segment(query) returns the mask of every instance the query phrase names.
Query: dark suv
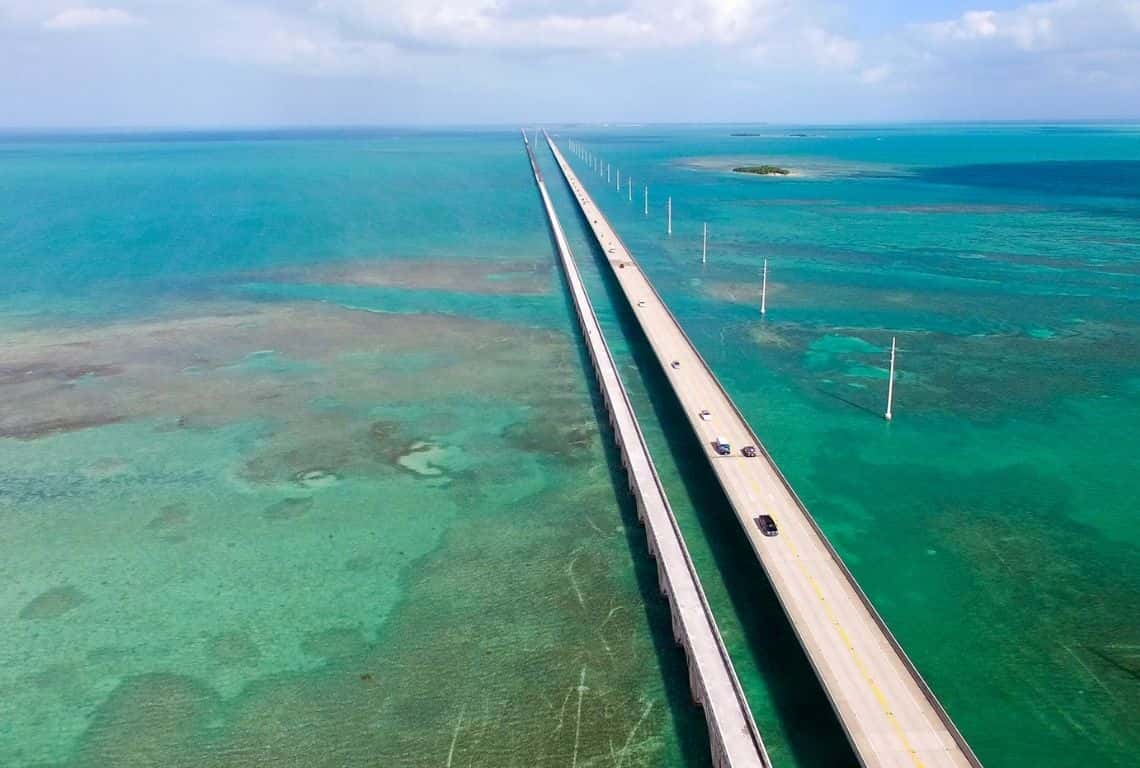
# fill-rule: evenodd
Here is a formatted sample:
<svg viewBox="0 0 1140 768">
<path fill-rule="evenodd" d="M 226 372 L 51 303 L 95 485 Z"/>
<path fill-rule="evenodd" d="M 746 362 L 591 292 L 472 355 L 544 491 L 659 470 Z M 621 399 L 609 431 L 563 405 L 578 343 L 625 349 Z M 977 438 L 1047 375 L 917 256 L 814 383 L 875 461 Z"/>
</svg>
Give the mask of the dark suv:
<svg viewBox="0 0 1140 768">
<path fill-rule="evenodd" d="M 778 535 L 778 528 L 773 518 L 770 515 L 764 514 L 756 517 L 754 521 L 761 533 L 765 536 L 771 537 Z"/>
<path fill-rule="evenodd" d="M 757 456 L 757 450 L 754 446 L 748 445 L 749 446 L 744 446 L 741 450 L 743 456 L 747 457 L 752 458 Z"/>
</svg>

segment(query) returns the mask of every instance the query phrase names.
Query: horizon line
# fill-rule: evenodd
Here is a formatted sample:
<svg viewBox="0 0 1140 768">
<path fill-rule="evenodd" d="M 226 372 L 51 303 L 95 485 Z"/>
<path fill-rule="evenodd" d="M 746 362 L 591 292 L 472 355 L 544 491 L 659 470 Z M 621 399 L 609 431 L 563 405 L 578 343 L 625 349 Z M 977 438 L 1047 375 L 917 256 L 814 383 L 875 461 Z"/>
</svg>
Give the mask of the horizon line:
<svg viewBox="0 0 1140 768">
<path fill-rule="evenodd" d="M 1061 118 L 868 120 L 830 121 L 632 121 L 557 121 L 450 122 L 446 121 L 398 122 L 256 123 L 210 124 L 114 124 L 0 125 L 0 134 L 54 134 L 175 132 L 184 133 L 280 131 L 418 129 L 496 129 L 516 131 L 520 125 L 529 127 L 546 125 L 564 128 L 578 127 L 595 129 L 605 128 L 756 126 L 777 128 L 796 127 L 812 127 L 831 128 L 881 126 L 999 125 L 1140 125 L 1140 116 L 1128 118 L 1113 117 Z"/>
</svg>

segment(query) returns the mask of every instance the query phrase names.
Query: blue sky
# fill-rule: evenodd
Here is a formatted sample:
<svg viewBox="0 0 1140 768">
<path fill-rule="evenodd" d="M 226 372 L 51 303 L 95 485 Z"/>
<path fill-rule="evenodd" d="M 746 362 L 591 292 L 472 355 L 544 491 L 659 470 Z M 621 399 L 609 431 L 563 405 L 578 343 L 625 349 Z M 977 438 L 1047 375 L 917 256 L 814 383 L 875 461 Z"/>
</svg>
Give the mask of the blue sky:
<svg viewBox="0 0 1140 768">
<path fill-rule="evenodd" d="M 0 0 L 0 127 L 299 125 L 411 123 L 628 122 L 829 122 L 905 120 L 1140 119 L 1140 0 L 1047 0 L 1040 2 L 934 0 L 918 3 L 866 0 L 846 4 L 811 0 L 93 0 Z"/>
</svg>

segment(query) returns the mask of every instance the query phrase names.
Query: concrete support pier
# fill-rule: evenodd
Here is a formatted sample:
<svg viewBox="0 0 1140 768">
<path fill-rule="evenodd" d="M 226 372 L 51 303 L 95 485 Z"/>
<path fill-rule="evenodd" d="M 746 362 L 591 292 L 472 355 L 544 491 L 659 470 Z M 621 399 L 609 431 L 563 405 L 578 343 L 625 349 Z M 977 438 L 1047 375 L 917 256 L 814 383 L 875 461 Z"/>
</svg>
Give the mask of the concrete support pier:
<svg viewBox="0 0 1140 768">
<path fill-rule="evenodd" d="M 764 570 L 861 764 L 870 768 L 980 768 L 979 761 L 766 450 L 549 136 L 546 141 L 680 404 L 712 470 L 719 481 L 745 535 Z"/>
<path fill-rule="evenodd" d="M 646 529 L 650 552 L 656 559 L 659 585 L 670 605 L 674 638 L 685 649 L 693 698 L 703 709 L 708 727 L 713 765 L 719 768 L 770 768 L 770 761 L 669 504 L 631 404 L 586 291 L 525 132 L 523 138 L 581 328 L 626 471 L 639 516 Z"/>
</svg>

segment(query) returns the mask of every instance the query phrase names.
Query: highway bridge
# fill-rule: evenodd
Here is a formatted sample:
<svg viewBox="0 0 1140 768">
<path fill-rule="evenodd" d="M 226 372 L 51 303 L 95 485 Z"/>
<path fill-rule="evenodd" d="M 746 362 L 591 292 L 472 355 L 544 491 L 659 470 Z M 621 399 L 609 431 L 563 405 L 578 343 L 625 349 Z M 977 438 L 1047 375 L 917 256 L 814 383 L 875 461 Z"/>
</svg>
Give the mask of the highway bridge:
<svg viewBox="0 0 1140 768">
<path fill-rule="evenodd" d="M 549 134 L 545 140 L 681 406 L 715 476 L 723 488 L 742 531 L 763 568 L 861 764 L 870 768 L 920 768 L 981 767 L 975 755 L 760 441 L 577 176 Z M 765 515 L 776 524 L 775 536 L 761 531 Z M 717 449 L 719 439 L 731 447 L 726 456 Z M 744 446 L 755 447 L 755 456 L 743 455 Z"/>
</svg>

